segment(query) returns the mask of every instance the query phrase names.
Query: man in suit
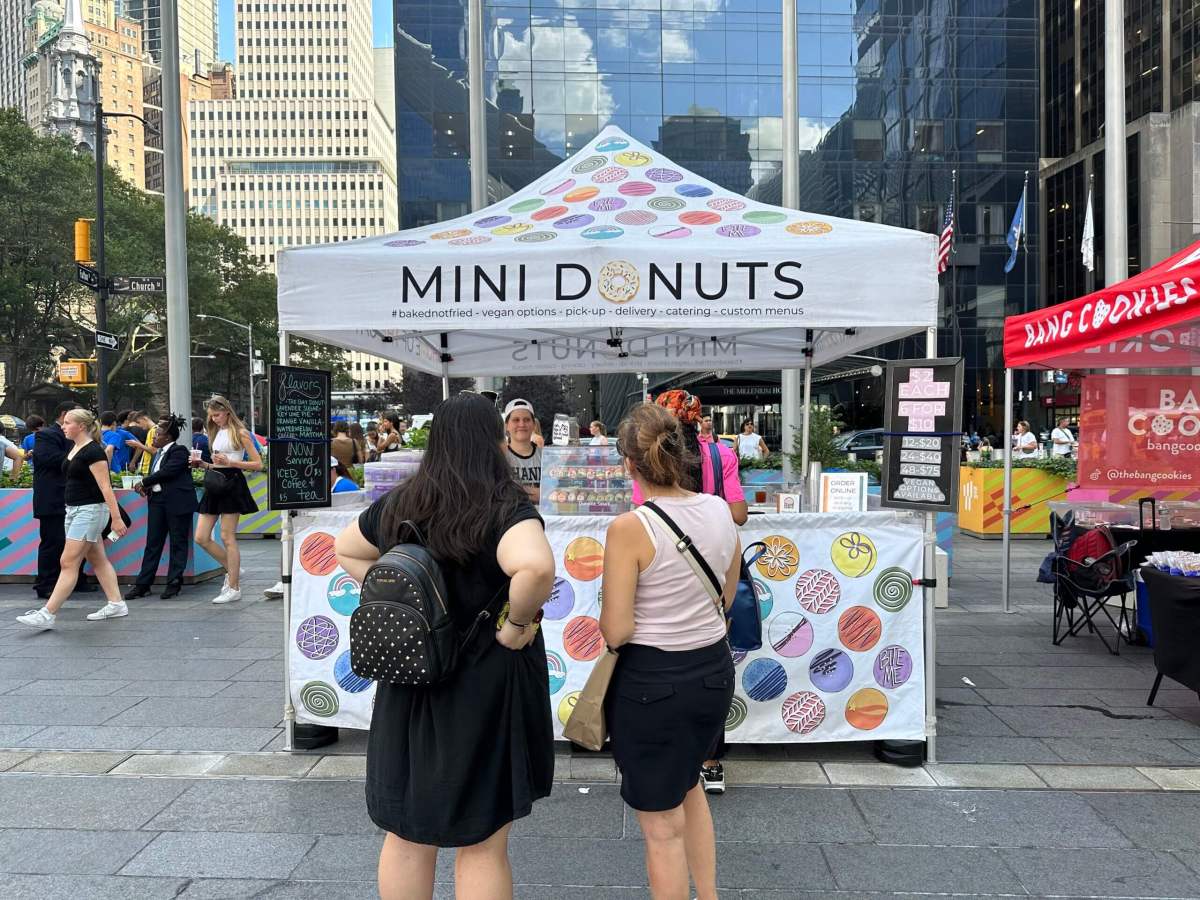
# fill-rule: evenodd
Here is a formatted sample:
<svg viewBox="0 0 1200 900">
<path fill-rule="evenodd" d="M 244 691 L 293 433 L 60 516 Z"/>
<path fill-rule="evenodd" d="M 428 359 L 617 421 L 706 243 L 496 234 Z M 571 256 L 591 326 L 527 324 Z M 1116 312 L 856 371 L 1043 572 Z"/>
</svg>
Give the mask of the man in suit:
<svg viewBox="0 0 1200 900">
<path fill-rule="evenodd" d="M 136 489 L 148 499 L 148 523 L 146 545 L 141 568 L 134 587 L 127 592 L 126 600 L 149 596 L 164 545 L 169 535 L 170 551 L 166 586 L 161 595 L 164 600 L 180 594 L 191 545 L 193 515 L 197 508 L 196 490 L 192 480 L 189 448 L 177 443 L 185 419 L 169 416 L 158 423 L 154 433 L 149 471 Z"/>
<path fill-rule="evenodd" d="M 79 403 L 64 401 L 58 405 L 54 422 L 42 428 L 35 434 L 32 453 L 33 471 L 33 515 L 39 522 L 40 540 L 38 552 L 38 573 L 34 588 L 39 599 L 48 599 L 57 581 L 60 569 L 60 558 L 65 546 L 65 502 L 64 497 L 66 478 L 62 466 L 73 444 L 65 435 L 61 426 L 67 412 L 78 407 Z M 93 592 L 97 590 L 95 583 L 86 580 L 82 574 L 75 590 Z"/>
</svg>

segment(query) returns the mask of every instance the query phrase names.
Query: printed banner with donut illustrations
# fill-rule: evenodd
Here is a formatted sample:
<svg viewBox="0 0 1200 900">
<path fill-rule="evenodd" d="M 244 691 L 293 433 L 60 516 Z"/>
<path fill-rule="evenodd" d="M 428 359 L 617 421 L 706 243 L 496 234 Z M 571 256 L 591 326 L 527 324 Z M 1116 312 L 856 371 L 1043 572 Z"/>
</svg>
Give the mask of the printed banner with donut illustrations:
<svg viewBox="0 0 1200 900">
<path fill-rule="evenodd" d="M 727 720 L 727 739 L 733 743 L 772 743 L 924 738 L 925 727 L 925 674 L 922 594 L 912 583 L 921 574 L 923 533 L 917 520 L 887 511 L 863 514 L 783 515 L 755 516 L 740 531 L 743 544 L 763 540 L 769 549 L 751 569 L 763 618 L 764 647 L 748 654 L 734 653 L 738 685 Z M 293 577 L 291 690 L 299 721 L 358 728 L 368 728 L 374 686 L 349 672 L 348 617 L 358 602 L 357 586 L 332 559 L 332 537 L 354 514 L 323 513 L 297 534 Z M 606 517 L 547 517 L 547 531 L 559 568 L 543 620 L 552 711 L 557 738 L 604 645 L 599 626 Z"/>
</svg>

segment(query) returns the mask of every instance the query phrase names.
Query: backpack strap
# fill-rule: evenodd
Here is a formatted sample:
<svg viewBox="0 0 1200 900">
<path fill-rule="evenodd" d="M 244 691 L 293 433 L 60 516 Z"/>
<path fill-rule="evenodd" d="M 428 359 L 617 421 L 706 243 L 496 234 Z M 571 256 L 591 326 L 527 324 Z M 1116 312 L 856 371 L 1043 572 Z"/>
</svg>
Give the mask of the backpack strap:
<svg viewBox="0 0 1200 900">
<path fill-rule="evenodd" d="M 723 481 L 723 468 L 718 446 L 715 441 L 708 444 L 709 453 L 709 457 L 711 461 L 714 483 L 714 494 L 724 500 L 725 496 Z"/>
<path fill-rule="evenodd" d="M 724 619 L 721 584 L 718 578 L 692 541 L 662 509 L 652 501 L 648 500 L 640 507 L 657 518 L 676 538 L 674 546 L 684 557 L 704 587 L 714 604 L 720 605 L 716 612 Z"/>
<path fill-rule="evenodd" d="M 397 532 L 397 543 L 403 542 L 399 539 L 403 534 L 406 527 L 416 539 L 416 543 L 424 547 L 428 546 L 425 536 L 419 527 L 411 520 L 404 520 L 400 525 Z"/>
</svg>

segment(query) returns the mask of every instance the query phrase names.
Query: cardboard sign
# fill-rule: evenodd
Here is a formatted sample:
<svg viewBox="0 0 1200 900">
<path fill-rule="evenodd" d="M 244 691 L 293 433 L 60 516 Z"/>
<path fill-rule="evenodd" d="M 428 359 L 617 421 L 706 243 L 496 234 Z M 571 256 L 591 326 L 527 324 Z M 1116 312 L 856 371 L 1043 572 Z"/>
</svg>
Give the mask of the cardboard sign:
<svg viewBox="0 0 1200 900">
<path fill-rule="evenodd" d="M 868 501 L 867 497 L 868 477 L 866 473 L 858 472 L 826 472 L 821 474 L 818 512 L 867 512 Z"/>
<path fill-rule="evenodd" d="M 890 362 L 887 375 L 881 506 L 931 511 L 953 511 L 957 500 L 961 439 L 963 362 L 962 357 Z"/>
<path fill-rule="evenodd" d="M 327 371 L 272 365 L 269 376 L 270 398 L 269 452 L 268 456 L 269 506 L 273 510 L 327 507 L 331 504 L 329 431 L 331 398 L 331 373 Z"/>
</svg>

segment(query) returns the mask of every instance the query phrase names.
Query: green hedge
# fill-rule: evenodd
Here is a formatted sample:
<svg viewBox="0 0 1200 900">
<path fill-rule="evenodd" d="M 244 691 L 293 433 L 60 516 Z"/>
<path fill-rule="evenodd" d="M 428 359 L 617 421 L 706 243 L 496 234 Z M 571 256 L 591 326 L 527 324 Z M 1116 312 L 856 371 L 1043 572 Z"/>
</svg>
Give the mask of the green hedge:
<svg viewBox="0 0 1200 900">
<path fill-rule="evenodd" d="M 1069 481 L 1075 481 L 1077 474 L 1077 463 L 1075 459 L 1066 457 L 1051 457 L 1042 459 L 1017 459 L 1013 461 L 1013 468 L 1029 468 L 1038 469 L 1063 478 Z M 993 459 L 979 462 L 964 463 L 969 466 L 986 469 L 994 469 L 1003 468 L 1004 462 L 1000 460 Z"/>
</svg>

